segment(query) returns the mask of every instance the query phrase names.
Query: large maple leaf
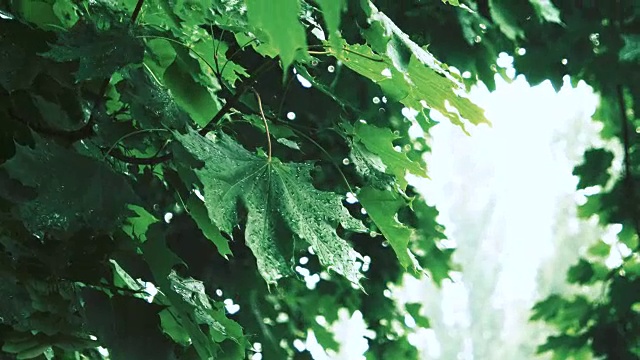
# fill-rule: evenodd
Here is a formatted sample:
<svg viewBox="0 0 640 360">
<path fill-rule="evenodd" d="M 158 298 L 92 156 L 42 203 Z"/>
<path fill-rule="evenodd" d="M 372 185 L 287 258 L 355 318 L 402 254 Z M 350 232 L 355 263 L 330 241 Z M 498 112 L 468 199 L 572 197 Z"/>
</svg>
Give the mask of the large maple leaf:
<svg viewBox="0 0 640 360">
<path fill-rule="evenodd" d="M 349 244 L 336 233 L 336 228 L 339 224 L 346 229 L 356 231 L 367 231 L 362 223 L 351 216 L 341 202 L 341 197 L 335 193 L 320 191 L 313 187 L 310 176 L 311 164 L 285 163 L 275 158 L 269 159 L 265 156 L 254 155 L 230 138 L 223 134 L 213 141 L 192 131 L 186 135 L 176 134 L 177 138 L 190 154 L 205 164 L 195 171 L 204 188 L 205 203 L 211 220 L 224 232 L 231 235 L 233 227 L 239 225 L 238 203 L 246 210 L 245 240 L 256 258 L 259 272 L 268 283 L 274 283 L 280 278 L 292 273 L 297 240 L 303 240 L 312 246 L 322 264 L 357 284 L 362 276 L 357 259 L 361 256 Z"/>
</svg>

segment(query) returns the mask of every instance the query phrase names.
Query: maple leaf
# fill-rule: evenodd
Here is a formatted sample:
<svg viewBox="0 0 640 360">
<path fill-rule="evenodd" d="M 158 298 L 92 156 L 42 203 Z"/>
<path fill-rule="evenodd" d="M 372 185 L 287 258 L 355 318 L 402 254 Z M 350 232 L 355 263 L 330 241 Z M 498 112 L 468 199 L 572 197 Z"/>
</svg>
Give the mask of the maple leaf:
<svg viewBox="0 0 640 360">
<path fill-rule="evenodd" d="M 34 232 L 61 231 L 72 233 L 85 226 L 101 231 L 110 231 L 126 218 L 126 205 L 136 203 L 137 199 L 125 177 L 116 173 L 107 165 L 95 159 L 81 155 L 74 151 L 68 150 L 51 141 L 34 135 L 35 144 L 34 148 L 17 145 L 15 156 L 2 165 L 9 175 L 26 186 L 35 188 L 38 196 L 17 205 L 27 228 Z"/>
<path fill-rule="evenodd" d="M 54 60 L 62 62 L 75 60 L 79 61 L 79 68 L 76 74 L 77 81 L 81 81 L 112 76 L 114 72 L 130 64 L 138 64 L 142 62 L 144 53 L 144 48 L 141 40 L 131 36 L 126 25 L 118 24 L 107 30 L 100 29 L 94 24 L 83 22 L 79 22 L 69 31 L 61 34 L 57 44 L 53 44 L 50 51 L 43 54 Z"/>
<path fill-rule="evenodd" d="M 246 211 L 245 239 L 256 258 L 259 272 L 268 283 L 275 283 L 279 278 L 292 274 L 296 239 L 304 240 L 314 249 L 322 265 L 334 270 L 352 282 L 357 284 L 362 276 L 357 260 L 360 256 L 346 241 L 337 235 L 336 228 L 339 224 L 347 230 L 367 231 L 361 222 L 352 217 L 342 205 L 340 195 L 317 190 L 312 186 L 310 174 L 312 164 L 284 163 L 275 158 L 270 159 L 252 154 L 229 137 L 223 134 L 215 142 L 192 131 L 186 135 L 176 134 L 177 138 L 189 153 L 205 164 L 195 171 L 204 188 L 205 203 L 211 220 L 224 232 L 231 234 L 233 227 L 239 224 L 237 205 L 241 204 Z M 285 229 L 293 233 L 287 236 Z"/>
</svg>

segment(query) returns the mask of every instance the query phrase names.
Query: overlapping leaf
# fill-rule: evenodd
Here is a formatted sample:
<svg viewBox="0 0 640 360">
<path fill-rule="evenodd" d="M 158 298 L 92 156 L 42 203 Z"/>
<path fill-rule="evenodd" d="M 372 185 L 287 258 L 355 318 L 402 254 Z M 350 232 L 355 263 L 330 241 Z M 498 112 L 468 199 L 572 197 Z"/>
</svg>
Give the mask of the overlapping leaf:
<svg viewBox="0 0 640 360">
<path fill-rule="evenodd" d="M 110 231 L 122 221 L 126 213 L 126 205 L 137 201 L 132 189 L 126 179 L 101 162 L 66 149 L 50 141 L 35 135 L 35 148 L 18 145 L 16 155 L 2 166 L 11 177 L 36 190 L 37 196 L 33 199 L 19 204 L 18 207 L 27 227 L 32 231 L 40 233 L 51 231 L 74 232 L 85 226 L 101 231 Z"/>
<path fill-rule="evenodd" d="M 142 62 L 144 51 L 142 41 L 131 34 L 126 26 L 122 24 L 114 25 L 109 29 L 99 29 L 95 24 L 86 22 L 79 22 L 68 32 L 62 33 L 57 43 L 52 45 L 51 50 L 44 54 L 57 61 L 79 61 L 79 68 L 76 74 L 77 81 L 106 78 L 110 76 L 117 70 L 131 64 L 138 64 Z"/>
<path fill-rule="evenodd" d="M 373 48 L 365 45 L 343 45 L 343 49 L 334 50 L 334 55 L 344 63 L 347 67 L 379 84 L 383 91 L 392 99 L 418 112 L 418 121 L 426 132 L 429 127 L 424 109 L 436 109 L 455 124 L 464 128 L 465 122 L 473 124 L 488 123 L 483 110 L 472 102 L 465 95 L 465 86 L 446 69 L 446 65 L 439 62 L 432 54 L 415 43 L 384 14 L 378 11 L 373 4 L 369 4 L 371 13 L 369 20 L 372 26 L 363 34 Z"/>
<path fill-rule="evenodd" d="M 365 146 L 366 150 L 361 149 L 357 149 L 362 155 L 367 157 L 372 164 L 382 164 L 382 171 L 395 177 L 401 189 L 405 190 L 407 183 L 404 176 L 408 172 L 418 176 L 426 176 L 426 171 L 424 164 L 410 159 L 403 153 L 394 149 L 393 141 L 400 137 L 394 134 L 389 128 L 381 128 L 368 124 L 359 121 L 354 127 L 354 137 L 359 141 L 354 147 Z M 379 159 L 371 159 L 372 155 Z"/>
<path fill-rule="evenodd" d="M 405 268 L 411 267 L 415 269 L 419 267 L 415 258 L 409 250 L 409 243 L 415 235 L 413 229 L 399 222 L 397 218 L 397 213 L 401 207 L 406 206 L 405 201 L 394 191 L 387 191 L 379 190 L 369 187 L 365 187 L 358 192 L 358 199 L 362 204 L 371 218 L 382 233 L 389 242 L 399 260 L 401 265 Z"/>
<path fill-rule="evenodd" d="M 276 0 L 272 1 L 252 0 L 246 0 L 247 13 L 250 24 L 254 26 L 258 31 L 263 31 L 265 35 L 267 43 L 276 49 L 282 61 L 283 68 L 287 69 L 295 59 L 297 53 L 306 54 L 306 37 L 304 29 L 299 19 L 300 7 L 299 0 Z"/>
<path fill-rule="evenodd" d="M 142 249 L 157 286 L 161 289 L 162 293 L 157 296 L 156 302 L 164 306 L 168 306 L 169 318 L 161 316 L 165 330 L 174 339 L 187 337 L 193 345 L 201 359 L 216 358 L 221 355 L 223 342 L 232 342 L 230 358 L 241 358 L 248 344 L 243 336 L 241 327 L 235 322 L 227 318 L 221 305 L 211 301 L 205 292 L 203 282 L 193 279 L 186 279 L 177 274 L 173 269 L 176 265 L 184 263 L 181 259 L 171 251 L 167 247 L 161 225 L 157 224 L 150 228 L 147 234 L 149 240 L 143 244 Z"/>
<path fill-rule="evenodd" d="M 233 228 L 239 224 L 238 204 L 248 213 L 245 228 L 245 239 L 256 258 L 259 271 L 268 283 L 275 283 L 279 278 L 291 274 L 292 260 L 296 250 L 301 244 L 296 245 L 297 239 L 305 241 L 314 248 L 322 264 L 342 275 L 354 283 L 358 283 L 361 276 L 357 259 L 359 255 L 335 232 L 338 225 L 350 230 L 365 231 L 364 226 L 350 215 L 341 203 L 341 197 L 335 194 L 317 190 L 312 185 L 309 173 L 312 168 L 310 164 L 283 163 L 278 160 L 254 155 L 224 134 L 215 142 L 191 132 L 185 135 L 176 134 L 176 138 L 195 158 L 204 162 L 204 167 L 195 171 L 204 187 L 205 202 L 211 219 L 223 231 L 231 235 Z M 285 229 L 292 233 L 287 237 Z"/>
</svg>

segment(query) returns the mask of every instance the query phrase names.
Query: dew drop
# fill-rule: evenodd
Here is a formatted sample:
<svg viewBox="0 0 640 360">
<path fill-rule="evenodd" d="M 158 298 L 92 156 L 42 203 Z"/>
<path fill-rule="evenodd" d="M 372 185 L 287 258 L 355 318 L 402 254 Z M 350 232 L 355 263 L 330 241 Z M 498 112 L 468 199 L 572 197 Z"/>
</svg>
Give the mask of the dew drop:
<svg viewBox="0 0 640 360">
<path fill-rule="evenodd" d="M 344 158 L 342 161 L 343 165 L 345 165 L 345 166 L 350 164 L 350 160 L 348 158 Z"/>
<path fill-rule="evenodd" d="M 372 100 L 374 104 L 379 104 L 381 100 L 380 99 L 380 98 L 376 96 L 375 98 L 374 96 Z"/>
<path fill-rule="evenodd" d="M 287 119 L 291 120 L 295 120 L 296 116 L 297 115 L 293 112 L 288 112 L 286 116 L 287 116 Z"/>
<path fill-rule="evenodd" d="M 333 65 L 329 65 L 327 69 L 329 73 L 333 73 L 335 71 L 335 67 Z"/>
</svg>

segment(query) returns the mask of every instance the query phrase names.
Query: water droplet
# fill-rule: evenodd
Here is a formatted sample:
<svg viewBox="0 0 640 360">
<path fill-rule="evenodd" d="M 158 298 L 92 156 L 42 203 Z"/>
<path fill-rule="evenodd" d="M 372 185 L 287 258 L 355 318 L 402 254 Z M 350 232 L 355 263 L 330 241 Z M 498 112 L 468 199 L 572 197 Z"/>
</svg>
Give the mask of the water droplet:
<svg viewBox="0 0 640 360">
<path fill-rule="evenodd" d="M 568 59 L 564 58 L 561 60 L 561 62 L 563 65 L 567 65 L 568 63 Z"/>
<path fill-rule="evenodd" d="M 287 116 L 287 119 L 291 120 L 295 120 L 296 116 L 297 115 L 293 112 L 288 112 L 286 116 Z"/>
<path fill-rule="evenodd" d="M 380 99 L 379 97 L 373 97 L 372 101 L 373 101 L 374 104 L 379 104 L 381 100 Z"/>
<path fill-rule="evenodd" d="M 361 208 L 361 210 L 360 210 L 363 215 L 366 215 L 367 213 L 366 209 L 365 208 Z"/>
<path fill-rule="evenodd" d="M 345 166 L 350 164 L 350 160 L 348 158 L 344 158 L 342 161 L 343 165 L 345 165 Z"/>
<path fill-rule="evenodd" d="M 333 73 L 335 71 L 335 67 L 333 65 L 329 65 L 327 69 L 329 73 Z"/>
<path fill-rule="evenodd" d="M 474 40 L 476 43 L 480 43 L 482 40 L 483 39 L 479 36 L 476 36 Z"/>
</svg>

